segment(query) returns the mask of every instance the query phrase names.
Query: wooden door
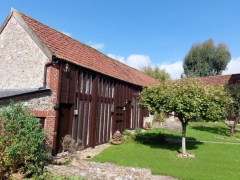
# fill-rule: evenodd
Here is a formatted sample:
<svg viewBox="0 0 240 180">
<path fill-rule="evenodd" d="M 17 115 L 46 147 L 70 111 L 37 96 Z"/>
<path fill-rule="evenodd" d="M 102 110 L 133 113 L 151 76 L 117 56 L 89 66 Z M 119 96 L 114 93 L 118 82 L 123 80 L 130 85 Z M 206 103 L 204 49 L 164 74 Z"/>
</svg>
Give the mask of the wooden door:
<svg viewBox="0 0 240 180">
<path fill-rule="evenodd" d="M 62 151 L 62 148 L 61 143 L 62 139 L 65 135 L 70 134 L 69 130 L 70 114 L 71 106 L 73 105 L 66 104 L 62 104 L 60 105 L 59 118 L 58 124 L 57 137 L 57 144 L 56 142 L 57 147 L 55 148 L 57 148 L 56 152 Z"/>
</svg>

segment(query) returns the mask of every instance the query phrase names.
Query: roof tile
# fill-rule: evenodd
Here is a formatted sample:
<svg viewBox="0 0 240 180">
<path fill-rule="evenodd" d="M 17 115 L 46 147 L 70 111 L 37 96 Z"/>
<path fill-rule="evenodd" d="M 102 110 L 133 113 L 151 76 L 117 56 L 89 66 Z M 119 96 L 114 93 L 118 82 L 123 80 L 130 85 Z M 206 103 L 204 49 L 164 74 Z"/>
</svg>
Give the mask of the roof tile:
<svg viewBox="0 0 240 180">
<path fill-rule="evenodd" d="M 86 45 L 76 40 L 45 25 L 21 13 L 19 13 L 24 20 L 43 41 L 54 53 L 57 57 L 73 63 L 107 75 L 123 81 L 131 83 L 136 85 L 145 86 L 152 83 L 157 83 L 156 80 L 141 72 L 124 64 L 113 59 L 101 53 L 93 48 Z"/>
<path fill-rule="evenodd" d="M 211 84 L 216 85 L 223 84 L 221 85 L 227 84 L 231 84 L 240 83 L 240 74 L 231 74 L 229 75 L 222 75 L 214 76 L 202 77 L 198 78 L 201 79 L 204 84 Z"/>
</svg>

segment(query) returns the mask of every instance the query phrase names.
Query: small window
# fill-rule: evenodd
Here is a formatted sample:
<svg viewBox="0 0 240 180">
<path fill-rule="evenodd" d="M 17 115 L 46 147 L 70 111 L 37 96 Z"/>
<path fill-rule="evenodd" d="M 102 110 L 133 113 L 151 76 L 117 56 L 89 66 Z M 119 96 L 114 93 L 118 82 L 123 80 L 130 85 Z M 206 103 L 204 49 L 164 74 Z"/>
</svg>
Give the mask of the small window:
<svg viewBox="0 0 240 180">
<path fill-rule="evenodd" d="M 45 122 L 45 118 L 39 118 L 40 120 L 41 127 L 44 128 Z"/>
</svg>

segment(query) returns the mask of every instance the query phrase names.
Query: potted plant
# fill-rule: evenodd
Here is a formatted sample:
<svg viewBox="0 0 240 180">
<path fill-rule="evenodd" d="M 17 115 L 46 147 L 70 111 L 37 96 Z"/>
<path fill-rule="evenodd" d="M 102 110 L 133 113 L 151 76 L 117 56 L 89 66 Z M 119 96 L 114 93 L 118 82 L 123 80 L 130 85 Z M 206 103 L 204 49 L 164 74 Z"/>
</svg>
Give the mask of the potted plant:
<svg viewBox="0 0 240 180">
<path fill-rule="evenodd" d="M 151 122 L 146 122 L 144 128 L 146 130 L 151 130 L 152 129 L 152 125 Z"/>
<path fill-rule="evenodd" d="M 117 131 L 113 134 L 111 143 L 117 145 L 122 143 L 122 136 L 120 132 L 121 131 Z"/>
</svg>

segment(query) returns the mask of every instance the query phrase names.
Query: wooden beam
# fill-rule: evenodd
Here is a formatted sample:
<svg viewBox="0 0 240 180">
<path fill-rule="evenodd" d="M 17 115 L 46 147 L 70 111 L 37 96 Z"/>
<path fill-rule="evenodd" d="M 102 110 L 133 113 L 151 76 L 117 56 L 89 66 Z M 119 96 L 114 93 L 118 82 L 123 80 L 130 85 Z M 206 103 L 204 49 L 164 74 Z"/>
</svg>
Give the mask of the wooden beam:
<svg viewBox="0 0 240 180">
<path fill-rule="evenodd" d="M 93 126 L 91 126 L 90 131 L 91 146 L 93 149 L 96 145 L 96 134 L 98 131 L 96 127 L 97 127 L 98 111 L 97 112 L 98 106 L 98 85 L 99 77 L 98 75 L 93 79 L 92 88 L 92 97 L 93 95 L 92 102 L 92 110 L 91 123 L 89 123 Z"/>
</svg>

